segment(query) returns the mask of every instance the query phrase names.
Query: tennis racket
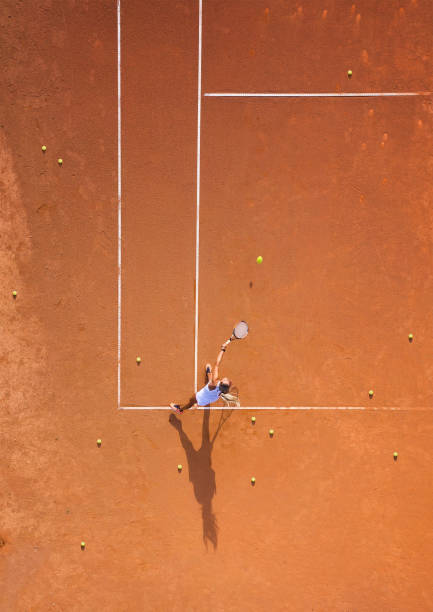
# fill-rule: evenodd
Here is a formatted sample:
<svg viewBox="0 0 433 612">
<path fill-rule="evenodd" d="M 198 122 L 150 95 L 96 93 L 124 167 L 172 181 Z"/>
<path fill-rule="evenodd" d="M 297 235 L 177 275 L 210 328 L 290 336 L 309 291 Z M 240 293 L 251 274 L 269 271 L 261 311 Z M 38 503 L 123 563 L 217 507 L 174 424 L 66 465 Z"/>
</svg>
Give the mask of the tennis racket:
<svg viewBox="0 0 433 612">
<path fill-rule="evenodd" d="M 237 339 L 243 339 L 247 336 L 249 331 L 248 324 L 244 321 L 240 321 L 235 327 L 233 330 L 233 333 L 229 340 L 230 341 Z"/>
</svg>

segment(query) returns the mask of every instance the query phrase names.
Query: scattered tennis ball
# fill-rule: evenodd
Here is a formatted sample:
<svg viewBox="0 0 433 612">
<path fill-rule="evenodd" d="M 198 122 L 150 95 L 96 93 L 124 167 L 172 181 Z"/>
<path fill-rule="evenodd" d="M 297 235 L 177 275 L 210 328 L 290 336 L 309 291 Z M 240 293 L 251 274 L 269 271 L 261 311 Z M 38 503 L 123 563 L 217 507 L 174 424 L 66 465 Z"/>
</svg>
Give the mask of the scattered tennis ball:
<svg viewBox="0 0 433 612">
<path fill-rule="evenodd" d="M 17 296 L 17 291 L 13 290 L 15 291 L 12 291 L 12 295 L 15 299 Z"/>
<path fill-rule="evenodd" d="M 63 160 L 64 159 L 60 158 L 57 160 L 59 165 L 62 165 L 63 164 Z"/>
<path fill-rule="evenodd" d="M 44 153 L 47 149 L 48 148 L 44 145 L 43 144 L 41 148 Z"/>
<path fill-rule="evenodd" d="M 256 417 L 254 416 L 252 416 L 251 419 L 252 424 L 255 424 L 256 420 Z"/>
<path fill-rule="evenodd" d="M 394 460 L 397 460 L 398 456 L 398 453 L 396 452 L 393 453 Z"/>
<path fill-rule="evenodd" d="M 274 430 L 272 429 L 270 429 L 269 432 L 270 437 L 273 437 L 274 433 Z"/>
<path fill-rule="evenodd" d="M 97 445 L 100 446 L 101 446 L 102 442 L 102 440 L 101 439 L 97 439 Z"/>
<path fill-rule="evenodd" d="M 408 336 L 409 341 L 412 342 L 413 340 L 413 335 L 411 332 Z"/>
<path fill-rule="evenodd" d="M 136 359 L 137 364 L 140 364 L 141 362 L 141 357 L 137 356 Z"/>
<path fill-rule="evenodd" d="M 179 472 L 181 472 L 183 468 L 182 464 L 178 464 L 177 468 Z"/>
<path fill-rule="evenodd" d="M 263 262 L 263 258 L 262 256 L 258 256 L 256 260 L 257 263 L 260 264 Z"/>
<path fill-rule="evenodd" d="M 255 477 L 252 477 L 251 480 L 251 484 L 254 485 L 256 481 Z"/>
<path fill-rule="evenodd" d="M 369 390 L 369 396 L 370 398 L 373 397 L 374 393 L 373 390 Z"/>
<path fill-rule="evenodd" d="M 347 72 L 348 79 L 349 78 L 351 78 L 353 74 L 352 70 L 349 69 Z"/>
<path fill-rule="evenodd" d="M 81 543 L 81 549 L 84 550 L 86 545 L 86 544 L 83 540 Z"/>
</svg>

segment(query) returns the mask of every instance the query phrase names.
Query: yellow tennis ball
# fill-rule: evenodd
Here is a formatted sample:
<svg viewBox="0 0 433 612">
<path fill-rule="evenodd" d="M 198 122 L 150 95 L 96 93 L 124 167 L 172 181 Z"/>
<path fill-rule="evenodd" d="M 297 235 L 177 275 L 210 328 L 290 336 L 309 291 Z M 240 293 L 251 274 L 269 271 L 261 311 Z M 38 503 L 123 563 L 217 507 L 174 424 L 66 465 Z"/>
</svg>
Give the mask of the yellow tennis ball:
<svg viewBox="0 0 433 612">
<path fill-rule="evenodd" d="M 47 148 L 45 145 L 41 145 L 43 146 L 41 148 L 43 152 L 45 152 Z"/>
<path fill-rule="evenodd" d="M 413 335 L 411 332 L 408 336 L 409 341 L 412 341 L 413 339 Z"/>
<path fill-rule="evenodd" d="M 347 72 L 348 77 L 351 78 L 353 73 L 352 74 L 352 70 L 349 69 Z"/>
<path fill-rule="evenodd" d="M 102 440 L 101 439 L 97 439 L 97 444 L 99 447 L 102 443 Z"/>
<path fill-rule="evenodd" d="M 263 258 L 262 256 L 258 256 L 256 260 L 257 263 L 260 264 L 263 262 Z"/>
<path fill-rule="evenodd" d="M 182 464 L 178 464 L 177 469 L 179 470 L 177 471 L 182 471 L 183 467 Z"/>
<path fill-rule="evenodd" d="M 12 293 L 12 297 L 13 295 L 14 299 L 17 295 L 17 291 L 14 290 Z"/>
<path fill-rule="evenodd" d="M 84 549 L 85 549 L 86 544 L 85 543 L 83 540 L 81 543 L 81 548 Z"/>
<path fill-rule="evenodd" d="M 136 361 L 138 365 L 139 364 L 141 363 L 141 357 L 137 356 L 139 357 L 136 357 Z"/>
<path fill-rule="evenodd" d="M 251 483 L 254 485 L 256 481 L 255 477 L 252 477 L 251 479 Z"/>
<path fill-rule="evenodd" d="M 374 394 L 373 390 L 369 390 L 369 395 L 371 398 Z"/>
<path fill-rule="evenodd" d="M 61 165 L 63 164 L 63 159 L 61 158 L 58 159 L 58 164 Z"/>
<path fill-rule="evenodd" d="M 254 416 L 251 417 L 251 422 L 254 424 L 256 421 L 256 417 Z"/>
</svg>

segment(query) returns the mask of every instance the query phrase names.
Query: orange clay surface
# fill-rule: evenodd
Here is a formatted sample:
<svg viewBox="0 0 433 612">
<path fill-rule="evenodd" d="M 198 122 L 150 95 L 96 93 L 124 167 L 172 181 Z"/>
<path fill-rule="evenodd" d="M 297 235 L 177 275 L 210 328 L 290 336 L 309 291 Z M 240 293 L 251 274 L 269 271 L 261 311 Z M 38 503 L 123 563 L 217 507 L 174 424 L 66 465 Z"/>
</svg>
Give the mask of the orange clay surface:
<svg viewBox="0 0 433 612">
<path fill-rule="evenodd" d="M 238 319 L 249 321 L 250 337 L 229 347 L 220 370 L 238 386 L 242 406 L 364 407 L 360 410 L 190 411 L 179 418 L 164 411 L 121 411 L 117 405 L 117 42 L 115 0 L 5 1 L 1 4 L 0 243 L 1 384 L 0 395 L 0 610 L 8 612 L 85 611 L 234 611 L 399 612 L 432 610 L 433 370 L 433 109 L 431 97 L 348 99 L 226 99 L 202 97 L 198 379 Z M 169 401 L 185 401 L 194 390 L 194 352 L 198 0 L 122 1 L 122 302 L 121 405 L 166 406 Z M 432 91 L 432 17 L 428 0 L 343 2 L 203 0 L 203 92 L 303 92 Z"/>
</svg>

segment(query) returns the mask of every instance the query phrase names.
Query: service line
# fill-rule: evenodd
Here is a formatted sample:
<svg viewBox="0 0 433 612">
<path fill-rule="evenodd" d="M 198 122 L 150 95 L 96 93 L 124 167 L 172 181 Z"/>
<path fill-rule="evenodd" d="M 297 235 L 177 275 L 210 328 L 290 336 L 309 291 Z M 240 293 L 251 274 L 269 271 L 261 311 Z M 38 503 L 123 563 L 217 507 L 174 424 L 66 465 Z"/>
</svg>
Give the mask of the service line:
<svg viewBox="0 0 433 612">
<path fill-rule="evenodd" d="M 309 98 L 348 98 L 371 97 L 403 97 L 426 96 L 431 95 L 431 92 L 358 92 L 354 93 L 350 92 L 311 93 L 280 93 L 266 92 L 262 93 L 256 92 L 216 92 L 214 93 L 205 93 L 204 97 L 225 98 Z"/>
</svg>

